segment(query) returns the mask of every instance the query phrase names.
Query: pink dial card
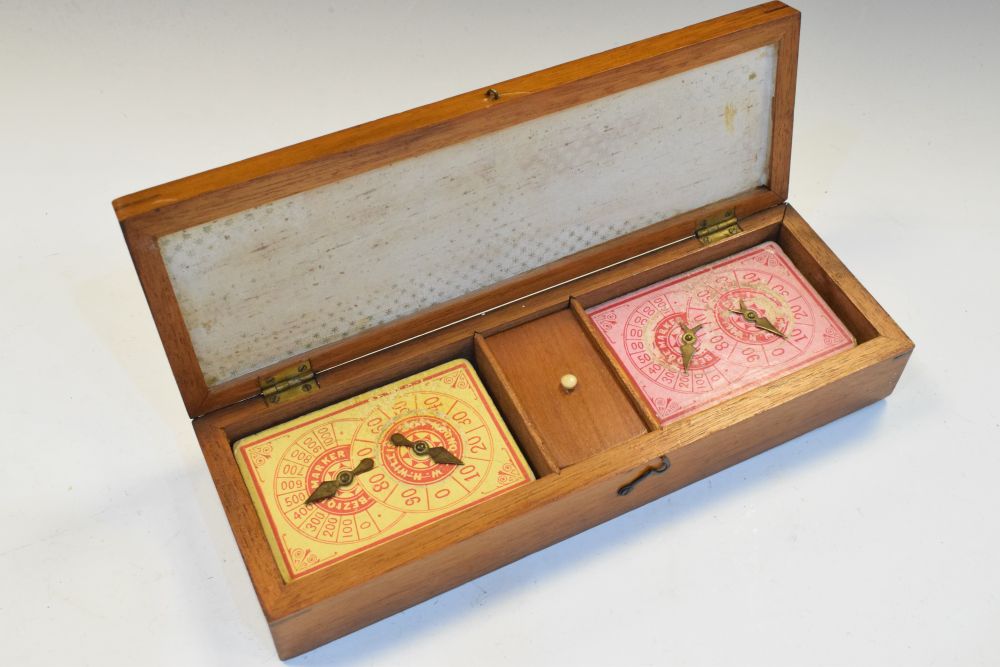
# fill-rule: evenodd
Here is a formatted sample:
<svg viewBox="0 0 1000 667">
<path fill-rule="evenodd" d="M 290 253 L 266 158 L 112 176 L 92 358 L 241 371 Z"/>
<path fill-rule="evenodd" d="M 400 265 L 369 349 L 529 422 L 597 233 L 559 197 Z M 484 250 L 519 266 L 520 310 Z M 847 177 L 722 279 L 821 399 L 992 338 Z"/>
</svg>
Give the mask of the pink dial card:
<svg viewBox="0 0 1000 667">
<path fill-rule="evenodd" d="M 590 317 L 663 424 L 790 373 L 796 369 L 855 345 L 854 337 L 810 285 L 776 243 L 768 242 L 589 309 Z"/>
</svg>

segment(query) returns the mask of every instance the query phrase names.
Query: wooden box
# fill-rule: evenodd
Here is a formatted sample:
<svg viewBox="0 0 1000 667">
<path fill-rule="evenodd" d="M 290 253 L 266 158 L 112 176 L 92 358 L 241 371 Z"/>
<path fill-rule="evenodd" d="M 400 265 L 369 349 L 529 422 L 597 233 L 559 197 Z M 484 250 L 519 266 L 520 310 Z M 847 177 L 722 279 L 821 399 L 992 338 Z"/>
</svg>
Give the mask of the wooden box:
<svg viewBox="0 0 1000 667">
<path fill-rule="evenodd" d="M 119 198 L 114 205 L 180 390 L 281 657 L 289 657 L 330 641 L 765 450 L 891 393 L 914 345 L 794 209 L 786 203 L 800 14 L 779 2 L 772 2 Z M 230 448 L 236 439 L 459 356 L 474 362 L 538 478 L 500 496 L 288 584 L 280 576 Z M 777 242 L 855 337 L 858 345 L 661 428 L 593 329 L 583 309 L 768 240 Z M 619 488 L 668 459 L 670 467 L 619 495 Z M 581 379 L 572 395 L 559 390 L 558 378 L 569 371 Z"/>
</svg>

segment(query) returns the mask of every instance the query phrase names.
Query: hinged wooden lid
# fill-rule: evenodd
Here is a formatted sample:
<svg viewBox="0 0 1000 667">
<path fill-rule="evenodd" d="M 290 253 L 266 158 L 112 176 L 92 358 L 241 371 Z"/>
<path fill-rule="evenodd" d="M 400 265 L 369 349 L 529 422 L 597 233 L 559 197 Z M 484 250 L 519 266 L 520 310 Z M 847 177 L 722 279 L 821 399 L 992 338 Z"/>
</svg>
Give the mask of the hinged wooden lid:
<svg viewBox="0 0 1000 667">
<path fill-rule="evenodd" d="M 621 260 L 649 248 L 694 234 L 695 215 L 733 210 L 738 218 L 783 201 L 787 192 L 799 19 L 796 11 L 776 1 L 485 88 L 120 198 L 114 204 L 188 412 L 195 416 L 252 396 L 260 392 L 260 378 L 309 359 L 318 371 Z"/>
</svg>

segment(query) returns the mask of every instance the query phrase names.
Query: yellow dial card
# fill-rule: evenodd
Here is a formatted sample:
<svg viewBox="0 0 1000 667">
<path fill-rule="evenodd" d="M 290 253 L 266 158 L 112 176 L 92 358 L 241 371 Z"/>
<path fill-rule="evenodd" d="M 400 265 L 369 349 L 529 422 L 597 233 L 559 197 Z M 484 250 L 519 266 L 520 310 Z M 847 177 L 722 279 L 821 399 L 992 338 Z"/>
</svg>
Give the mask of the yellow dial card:
<svg viewBox="0 0 1000 667">
<path fill-rule="evenodd" d="M 240 440 L 234 446 L 234 453 L 284 580 L 294 580 L 533 480 L 534 475 L 469 361 L 455 360 Z"/>
</svg>

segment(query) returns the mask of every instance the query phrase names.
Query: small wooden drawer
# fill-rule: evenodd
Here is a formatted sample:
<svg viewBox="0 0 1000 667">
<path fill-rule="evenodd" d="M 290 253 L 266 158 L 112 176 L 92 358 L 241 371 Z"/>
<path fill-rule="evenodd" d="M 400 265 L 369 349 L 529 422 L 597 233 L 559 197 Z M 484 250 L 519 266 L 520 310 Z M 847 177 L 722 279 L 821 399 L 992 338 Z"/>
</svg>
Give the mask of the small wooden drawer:
<svg viewBox="0 0 1000 667">
<path fill-rule="evenodd" d="M 478 347 L 480 366 L 489 365 L 495 370 L 484 374 L 494 379 L 493 391 L 521 406 L 523 418 L 518 439 L 526 448 L 543 450 L 555 471 L 569 466 L 623 441 L 648 432 L 646 424 L 606 359 L 597 349 L 576 315 L 567 308 L 480 340 Z M 578 383 L 571 392 L 564 389 L 560 381 L 565 374 L 574 375 Z M 516 422 L 512 428 L 519 430 Z"/>
</svg>

